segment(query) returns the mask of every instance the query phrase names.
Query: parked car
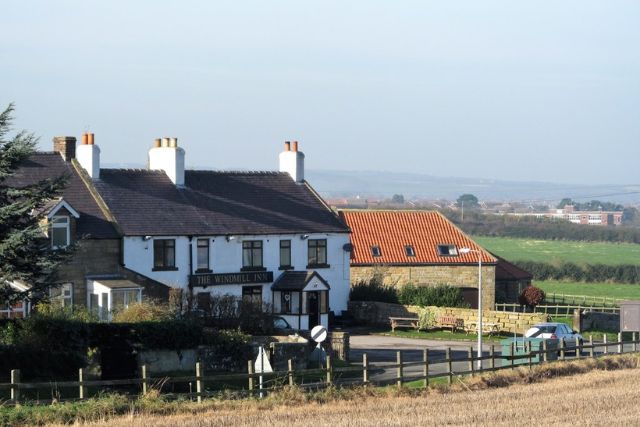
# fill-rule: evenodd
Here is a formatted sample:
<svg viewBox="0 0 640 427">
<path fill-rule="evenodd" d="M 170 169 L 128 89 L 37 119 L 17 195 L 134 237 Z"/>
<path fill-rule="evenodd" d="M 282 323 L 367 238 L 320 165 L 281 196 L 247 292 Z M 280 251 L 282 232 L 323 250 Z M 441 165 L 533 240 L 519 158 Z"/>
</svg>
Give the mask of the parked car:
<svg viewBox="0 0 640 427">
<path fill-rule="evenodd" d="M 564 338 L 567 347 L 575 346 L 577 337 L 580 346 L 584 343 L 583 338 L 580 334 L 573 330 L 567 324 L 561 323 L 546 322 L 537 324 L 532 327 L 525 332 L 525 337 L 530 338 L 555 339 L 560 340 Z"/>
<path fill-rule="evenodd" d="M 290 334 L 295 332 L 293 328 L 288 322 L 286 319 L 280 316 L 274 316 L 273 319 L 273 326 L 276 333 L 281 334 Z"/>
</svg>

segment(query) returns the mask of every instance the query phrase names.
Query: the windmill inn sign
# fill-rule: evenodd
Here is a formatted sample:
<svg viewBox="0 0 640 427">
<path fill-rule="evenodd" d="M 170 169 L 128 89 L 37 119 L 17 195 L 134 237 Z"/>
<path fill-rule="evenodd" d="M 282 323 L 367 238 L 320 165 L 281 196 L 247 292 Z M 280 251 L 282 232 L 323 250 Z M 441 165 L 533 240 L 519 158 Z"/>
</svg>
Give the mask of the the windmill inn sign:
<svg viewBox="0 0 640 427">
<path fill-rule="evenodd" d="M 203 274 L 191 275 L 189 282 L 190 286 L 194 286 L 203 287 L 221 285 L 240 284 L 263 283 L 273 282 L 273 272 L 265 272 L 261 271 L 259 272 L 222 273 L 220 274 Z"/>
</svg>

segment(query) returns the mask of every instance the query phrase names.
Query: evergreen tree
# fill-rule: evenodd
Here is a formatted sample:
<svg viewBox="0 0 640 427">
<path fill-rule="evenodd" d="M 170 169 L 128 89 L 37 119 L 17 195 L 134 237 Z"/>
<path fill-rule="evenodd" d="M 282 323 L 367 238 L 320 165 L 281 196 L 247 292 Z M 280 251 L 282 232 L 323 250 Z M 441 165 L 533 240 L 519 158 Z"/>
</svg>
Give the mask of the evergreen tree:
<svg viewBox="0 0 640 427">
<path fill-rule="evenodd" d="M 16 173 L 21 163 L 36 151 L 37 138 L 33 134 L 22 131 L 11 137 L 7 136 L 11 130 L 14 107 L 11 103 L 0 115 L 0 305 L 5 306 L 21 299 L 29 299 L 36 300 L 45 293 L 55 280 L 56 267 L 71 255 L 73 248 L 53 250 L 41 222 L 43 215 L 34 214 L 43 211 L 44 205 L 52 199 L 60 195 L 68 178 L 65 176 L 44 180 L 28 186 L 18 188 L 10 184 L 10 177 Z M 11 281 L 22 282 L 30 286 L 30 291 L 20 291 L 10 286 Z"/>
</svg>

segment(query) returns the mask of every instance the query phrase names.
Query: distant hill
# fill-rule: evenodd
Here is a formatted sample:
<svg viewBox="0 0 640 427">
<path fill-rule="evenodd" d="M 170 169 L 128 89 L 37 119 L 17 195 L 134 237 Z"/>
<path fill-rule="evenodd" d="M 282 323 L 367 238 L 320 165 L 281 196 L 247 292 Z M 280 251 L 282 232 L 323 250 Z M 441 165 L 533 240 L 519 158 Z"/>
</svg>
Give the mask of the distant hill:
<svg viewBox="0 0 640 427">
<path fill-rule="evenodd" d="M 566 196 L 576 200 L 587 199 L 585 200 L 598 199 L 627 204 L 640 202 L 640 184 L 632 185 L 591 185 L 559 184 L 544 182 L 526 182 L 450 177 L 441 177 L 423 174 L 370 171 L 307 170 L 306 179 L 325 197 L 372 197 L 387 198 L 395 194 L 403 194 L 405 198 L 438 199 L 454 200 L 461 194 L 472 193 L 481 200 L 502 201 L 524 201 L 539 202 L 560 200 Z"/>
</svg>

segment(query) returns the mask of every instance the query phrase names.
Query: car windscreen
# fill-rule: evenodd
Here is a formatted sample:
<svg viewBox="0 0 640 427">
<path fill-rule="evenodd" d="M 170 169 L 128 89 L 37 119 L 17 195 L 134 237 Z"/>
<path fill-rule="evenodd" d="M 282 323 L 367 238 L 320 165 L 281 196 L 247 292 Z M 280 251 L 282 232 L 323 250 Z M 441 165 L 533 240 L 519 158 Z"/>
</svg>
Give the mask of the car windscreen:
<svg viewBox="0 0 640 427">
<path fill-rule="evenodd" d="M 536 337 L 542 334 L 551 333 L 555 333 L 556 326 L 548 325 L 538 325 L 540 326 L 536 326 L 533 328 L 538 329 L 533 333 L 528 336 L 530 337 Z"/>
</svg>

